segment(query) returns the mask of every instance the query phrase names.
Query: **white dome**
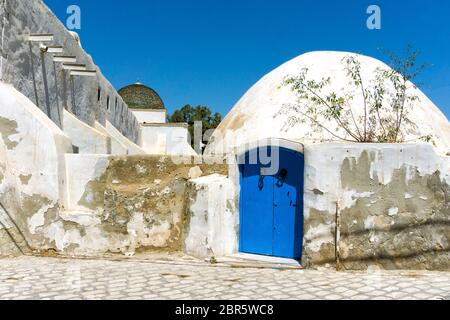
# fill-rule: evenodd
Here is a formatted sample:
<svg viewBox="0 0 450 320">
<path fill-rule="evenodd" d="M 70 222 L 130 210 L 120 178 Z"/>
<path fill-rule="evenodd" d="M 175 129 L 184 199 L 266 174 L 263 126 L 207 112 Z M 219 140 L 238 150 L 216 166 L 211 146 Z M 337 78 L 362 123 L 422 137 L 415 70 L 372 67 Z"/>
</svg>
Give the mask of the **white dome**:
<svg viewBox="0 0 450 320">
<path fill-rule="evenodd" d="M 240 99 L 213 134 L 212 139 L 207 148 L 206 153 L 212 154 L 229 153 L 234 147 L 268 138 L 281 138 L 300 142 L 306 145 L 327 142 L 343 142 L 324 130 L 312 130 L 311 123 L 299 123 L 289 128 L 286 128 L 287 114 L 276 115 L 284 105 L 295 104 L 298 100 L 296 93 L 292 91 L 290 87 L 282 84 L 286 77 L 298 75 L 303 68 L 308 68 L 308 79 L 320 80 L 325 77 L 331 77 L 329 90 L 339 93 L 346 93 L 353 92 L 354 98 L 352 106 L 357 118 L 365 109 L 354 110 L 355 106 L 364 105 L 362 95 L 348 84 L 350 80 L 343 67 L 342 60 L 349 55 L 356 56 L 361 65 L 361 74 L 363 82 L 367 84 L 373 80 L 374 72 L 377 68 L 389 69 L 387 65 L 380 61 L 369 57 L 345 52 L 330 52 L 326 51 L 306 53 L 282 65 L 261 79 Z M 417 88 L 412 88 L 413 92 L 419 99 L 415 101 L 410 109 L 409 119 L 415 124 L 414 129 L 403 133 L 405 142 L 413 142 L 424 136 L 432 136 L 432 142 L 437 151 L 445 154 L 450 151 L 450 124 L 444 114 Z M 322 123 L 332 130 L 336 130 L 336 126 L 333 120 L 328 123 Z M 341 137 L 345 135 L 345 132 L 339 132 Z"/>
</svg>

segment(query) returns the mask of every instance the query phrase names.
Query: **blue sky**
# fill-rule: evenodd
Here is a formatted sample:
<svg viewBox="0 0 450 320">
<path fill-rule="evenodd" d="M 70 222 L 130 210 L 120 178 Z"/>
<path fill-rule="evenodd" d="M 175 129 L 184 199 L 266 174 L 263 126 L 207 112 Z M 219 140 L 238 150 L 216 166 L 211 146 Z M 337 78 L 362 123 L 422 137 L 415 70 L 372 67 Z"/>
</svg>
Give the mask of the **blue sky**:
<svg viewBox="0 0 450 320">
<path fill-rule="evenodd" d="M 450 117 L 450 1 L 444 0 L 340 0 L 188 0 L 129 0 L 125 1 L 107 0 L 43 0 L 64 23 L 68 17 L 66 10 L 69 4 L 79 5 L 82 13 L 82 24 L 79 32 L 83 46 L 117 89 L 137 81 L 147 84 L 159 92 L 170 112 L 186 103 L 207 105 L 225 115 L 243 94 L 260 78 L 281 64 L 305 52 L 317 50 L 336 50 L 356 52 L 372 56 L 386 61 L 385 56 L 377 49 L 382 48 L 400 52 L 410 43 L 422 51 L 420 61 L 432 64 L 421 76 L 419 80 L 427 84 L 422 90 Z M 380 5 L 382 12 L 382 30 L 372 30 L 366 29 L 366 8 L 372 4 Z"/>
</svg>

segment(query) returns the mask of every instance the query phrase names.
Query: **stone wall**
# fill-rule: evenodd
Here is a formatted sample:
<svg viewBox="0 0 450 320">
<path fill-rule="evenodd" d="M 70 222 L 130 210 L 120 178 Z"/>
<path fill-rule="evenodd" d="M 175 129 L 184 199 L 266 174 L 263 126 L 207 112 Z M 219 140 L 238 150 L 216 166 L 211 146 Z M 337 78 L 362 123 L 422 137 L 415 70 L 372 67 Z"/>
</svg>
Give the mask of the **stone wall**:
<svg viewBox="0 0 450 320">
<path fill-rule="evenodd" d="M 191 158 L 181 158 L 190 161 L 187 165 L 163 156 L 136 156 L 118 157 L 94 155 L 67 155 L 69 198 L 65 210 L 60 213 L 58 220 L 46 225 L 43 232 L 48 241 L 52 241 L 53 245 L 45 249 L 56 249 L 59 253 L 83 256 L 100 256 L 108 252 L 130 255 L 136 252 L 149 250 L 180 251 L 184 250 L 185 226 L 189 218 L 188 197 L 191 186 L 189 179 L 214 174 L 227 175 L 228 165 L 195 165 Z M 71 175 L 76 171 L 84 174 Z"/>
<path fill-rule="evenodd" d="M 365 269 L 371 267 L 377 267 L 387 269 L 430 269 L 437 270 L 450 269 L 450 158 L 438 156 L 429 144 L 402 145 L 358 144 L 341 145 L 325 144 L 305 148 L 305 237 L 303 263 L 307 266 L 335 265 L 339 261 L 337 267 L 345 269 Z"/>
<path fill-rule="evenodd" d="M 11 84 L 32 101 L 61 128 L 63 115 L 62 111 L 65 107 L 78 118 L 91 126 L 97 121 L 104 125 L 107 120 L 113 124 L 121 133 L 134 142 L 139 142 L 139 126 L 135 117 L 113 87 L 101 73 L 100 69 L 95 65 L 92 59 L 80 46 L 71 34 L 41 0 L 26 1 L 22 0 L 7 0 L 0 3 L 0 29 L 5 30 L 3 39 L 1 80 Z M 97 70 L 97 77 L 90 77 L 70 76 L 62 70 L 61 65 L 53 63 L 52 54 L 41 54 L 38 43 L 29 43 L 28 38 L 29 34 L 54 34 L 54 43 L 48 45 L 59 45 L 64 47 L 64 55 L 77 56 L 77 63 L 86 64 L 88 69 Z"/>
</svg>

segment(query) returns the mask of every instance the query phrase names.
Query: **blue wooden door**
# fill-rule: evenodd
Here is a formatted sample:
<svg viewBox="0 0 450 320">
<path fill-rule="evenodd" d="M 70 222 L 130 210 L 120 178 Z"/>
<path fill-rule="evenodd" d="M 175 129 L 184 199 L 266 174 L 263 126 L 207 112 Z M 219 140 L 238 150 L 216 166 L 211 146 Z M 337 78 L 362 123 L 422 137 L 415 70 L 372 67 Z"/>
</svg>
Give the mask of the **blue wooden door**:
<svg viewBox="0 0 450 320">
<path fill-rule="evenodd" d="M 279 152 L 279 167 L 276 174 L 270 175 L 264 175 L 265 166 L 260 164 L 248 164 L 248 157 L 246 157 L 246 164 L 241 165 L 240 231 L 240 248 L 241 252 L 297 259 L 301 259 L 303 234 L 303 176 L 304 160 L 303 155 L 280 147 Z"/>
</svg>

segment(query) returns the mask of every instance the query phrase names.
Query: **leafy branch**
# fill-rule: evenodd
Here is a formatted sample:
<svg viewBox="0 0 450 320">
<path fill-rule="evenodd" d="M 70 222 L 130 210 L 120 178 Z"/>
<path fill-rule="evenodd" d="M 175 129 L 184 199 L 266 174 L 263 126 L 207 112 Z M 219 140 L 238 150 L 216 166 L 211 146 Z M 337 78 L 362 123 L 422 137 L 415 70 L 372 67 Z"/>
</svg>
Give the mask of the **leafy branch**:
<svg viewBox="0 0 450 320">
<path fill-rule="evenodd" d="M 328 133 L 338 140 L 357 142 L 373 142 L 396 143 L 403 142 L 406 130 L 416 127 L 414 123 L 408 118 L 415 101 L 419 99 L 414 90 L 417 86 L 411 85 L 411 81 L 417 77 L 428 65 L 415 66 L 419 52 L 408 47 L 406 51 L 406 59 L 401 58 L 392 53 L 388 53 L 391 63 L 391 68 L 378 68 L 374 71 L 370 81 L 365 82 L 361 63 L 356 55 L 347 55 L 341 62 L 346 75 L 349 79 L 349 86 L 345 93 L 332 91 L 330 87 L 332 81 L 330 77 L 315 80 L 308 77 L 309 69 L 304 67 L 297 76 L 289 76 L 284 79 L 283 85 L 290 87 L 297 97 L 297 103 L 283 106 L 276 115 L 289 114 L 285 127 L 291 128 L 299 123 L 309 122 L 317 128 Z M 360 105 L 355 105 L 356 91 L 361 93 Z M 335 122 L 335 129 L 329 126 Z M 338 134 L 343 130 L 345 134 Z"/>
</svg>

